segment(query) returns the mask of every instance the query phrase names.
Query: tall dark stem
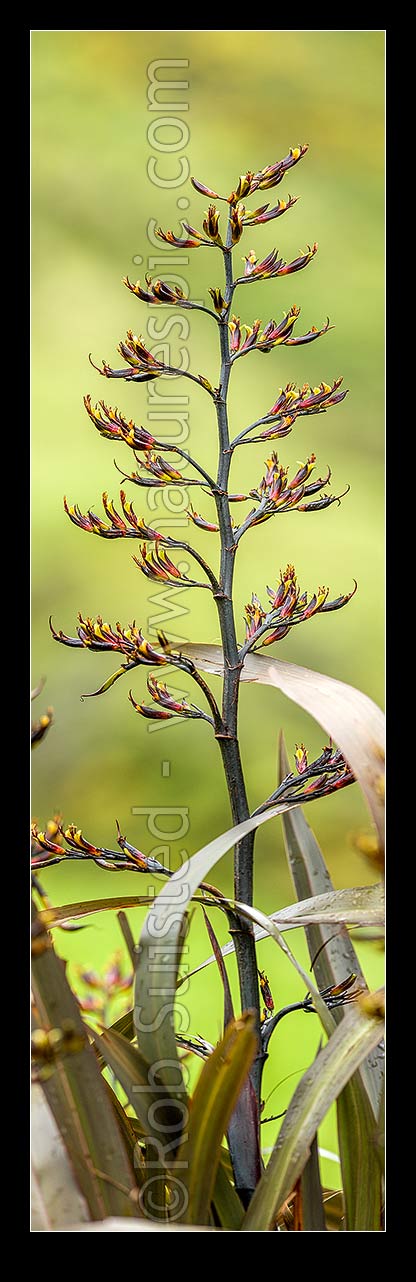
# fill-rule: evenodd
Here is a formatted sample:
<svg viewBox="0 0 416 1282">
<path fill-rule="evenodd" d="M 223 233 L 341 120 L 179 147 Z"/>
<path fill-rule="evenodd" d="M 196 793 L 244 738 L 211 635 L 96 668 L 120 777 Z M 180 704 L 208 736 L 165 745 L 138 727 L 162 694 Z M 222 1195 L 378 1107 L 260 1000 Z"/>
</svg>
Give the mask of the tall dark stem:
<svg viewBox="0 0 416 1282">
<path fill-rule="evenodd" d="M 234 823 L 241 823 L 250 816 L 238 741 L 237 726 L 239 686 L 242 663 L 238 652 L 232 595 L 236 546 L 233 537 L 228 490 L 230 463 L 227 399 L 231 367 L 228 331 L 228 317 L 233 291 L 232 256 L 230 251 L 231 230 L 229 225 L 227 237 L 227 248 L 224 253 L 225 273 L 225 300 L 228 308 L 219 326 L 221 358 L 219 386 L 215 400 L 219 438 L 219 454 L 217 480 L 217 490 L 214 495 L 217 509 L 221 548 L 219 590 L 215 595 L 219 618 L 224 658 L 224 672 L 222 710 L 223 730 L 218 739 L 222 757 Z M 255 1011 L 260 1053 L 254 1063 L 251 1075 L 254 1088 L 259 1096 L 261 1074 L 259 993 L 255 944 L 252 928 L 248 922 L 238 917 L 235 942 L 242 1008 Z M 253 901 L 253 860 L 254 834 L 250 834 L 234 847 L 234 894 L 236 899 L 251 905 Z"/>
</svg>

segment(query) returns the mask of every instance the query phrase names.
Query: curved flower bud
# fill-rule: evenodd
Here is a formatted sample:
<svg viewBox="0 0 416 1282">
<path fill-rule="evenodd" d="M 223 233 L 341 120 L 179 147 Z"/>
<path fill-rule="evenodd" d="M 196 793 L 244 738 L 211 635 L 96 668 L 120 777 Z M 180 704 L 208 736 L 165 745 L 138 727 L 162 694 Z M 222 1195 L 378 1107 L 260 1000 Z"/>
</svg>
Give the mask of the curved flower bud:
<svg viewBox="0 0 416 1282">
<path fill-rule="evenodd" d="M 253 184 L 254 173 L 248 171 L 245 175 L 241 175 L 235 188 L 227 199 L 230 205 L 234 205 L 256 188 Z"/>
<path fill-rule="evenodd" d="M 293 405 L 296 401 L 295 391 L 294 393 L 295 383 L 288 383 L 284 389 L 279 388 L 278 396 L 274 404 L 268 412 L 268 415 L 280 415 L 292 410 Z"/>
<path fill-rule="evenodd" d="M 126 837 L 122 835 L 118 821 L 116 821 L 118 844 L 123 852 L 128 854 L 128 856 L 136 862 L 140 870 L 161 873 L 167 876 L 171 875 L 170 871 L 161 864 L 158 860 L 151 856 L 146 856 L 136 848 L 126 841 Z"/>
<path fill-rule="evenodd" d="M 179 248 L 191 248 L 198 247 L 202 244 L 210 244 L 210 242 L 205 240 L 196 231 L 192 237 L 176 237 L 172 231 L 163 232 L 163 230 L 159 227 L 156 232 L 157 236 L 166 243 Z"/>
<path fill-rule="evenodd" d="M 158 708 L 151 705 L 147 705 L 135 702 L 131 689 L 128 696 L 130 702 L 135 710 L 143 716 L 151 720 L 164 720 L 171 719 L 173 713 L 163 708 Z"/>
<path fill-rule="evenodd" d="M 294 260 L 289 263 L 284 264 L 273 272 L 273 276 L 282 276 L 296 272 L 308 265 L 315 255 L 318 249 L 318 245 L 316 241 L 312 247 L 308 246 L 307 251 L 299 256 Z"/>
<path fill-rule="evenodd" d="M 53 722 L 53 708 L 48 708 L 47 712 L 41 715 L 37 722 L 32 723 L 31 730 L 31 747 L 35 747 L 43 739 Z"/>
<path fill-rule="evenodd" d="M 215 223 L 210 216 L 209 210 L 206 222 L 207 226 L 204 222 L 204 230 L 207 231 L 207 238 L 202 235 L 199 231 L 191 226 L 186 220 L 182 220 L 182 225 L 184 229 L 188 234 L 186 238 L 178 237 L 171 231 L 164 233 L 161 228 L 157 229 L 156 235 L 165 242 L 179 248 L 195 248 L 204 245 L 210 247 L 218 243 L 222 244 L 221 240 L 218 242 L 215 237 L 211 238 L 211 233 L 208 233 L 208 222 L 213 230 Z M 210 206 L 214 216 L 216 214 L 215 207 Z"/>
<path fill-rule="evenodd" d="M 251 328 L 244 324 L 243 328 L 246 332 L 246 336 L 241 346 L 240 353 L 243 354 L 256 345 L 261 323 L 259 320 L 256 320 Z"/>
<path fill-rule="evenodd" d="M 222 294 L 221 289 L 217 288 L 209 288 L 208 291 L 212 299 L 214 306 L 216 312 L 220 315 L 226 310 L 227 304 Z"/>
<path fill-rule="evenodd" d="M 243 215 L 243 219 L 244 225 L 248 225 L 252 224 L 262 215 L 268 210 L 269 206 L 268 204 L 264 204 L 253 211 L 249 211 L 242 205 Z"/>
<path fill-rule="evenodd" d="M 254 250 L 250 250 L 248 255 L 244 257 L 242 261 L 245 263 L 244 276 L 245 278 L 252 275 L 256 269 L 257 261 L 257 257 Z"/>
<path fill-rule="evenodd" d="M 208 187 L 197 180 L 193 176 L 190 179 L 193 188 L 201 194 L 205 195 L 215 200 L 220 198 L 217 193 Z"/>
<path fill-rule="evenodd" d="M 258 319 L 255 321 L 252 327 L 245 325 L 241 327 L 239 317 L 233 316 L 229 324 L 229 328 L 231 336 L 230 347 L 232 358 L 237 355 L 241 355 L 256 345 L 261 323 Z M 242 329 L 246 331 L 246 337 L 242 342 Z"/>
<path fill-rule="evenodd" d="M 232 353 L 238 351 L 241 343 L 241 335 L 240 318 L 233 315 L 232 319 L 229 323 L 228 327 L 230 332 L 230 349 Z"/>
<path fill-rule="evenodd" d="M 219 212 L 214 205 L 210 205 L 203 223 L 203 229 L 210 240 L 221 247 L 223 247 L 223 242 L 218 229 L 219 219 Z"/>
<path fill-rule="evenodd" d="M 71 824 L 63 831 L 63 835 L 67 844 L 71 849 L 78 850 L 85 854 L 95 856 L 103 853 L 102 848 L 97 848 L 86 840 L 83 836 L 81 829 L 77 829 L 75 825 Z"/>
<path fill-rule="evenodd" d="M 295 755 L 294 753 L 296 771 L 300 775 L 305 773 L 308 763 L 307 751 L 303 743 L 295 746 Z"/>
<path fill-rule="evenodd" d="M 197 526 L 202 529 L 212 532 L 219 532 L 219 526 L 215 524 L 209 522 L 205 520 L 199 515 L 191 507 L 187 509 L 187 513 L 190 520 Z"/>
<path fill-rule="evenodd" d="M 50 854 L 55 854 L 61 857 L 66 854 L 59 839 L 53 841 L 47 832 L 40 831 L 36 823 L 34 821 L 31 825 L 31 834 L 33 842 L 35 842 L 39 848 Z"/>
<path fill-rule="evenodd" d="M 134 335 L 132 331 L 128 329 L 126 341 L 121 341 L 118 347 L 118 350 L 128 364 L 135 368 L 139 368 L 143 366 L 156 366 L 160 367 L 159 364 L 144 345 L 141 336 Z"/>
<path fill-rule="evenodd" d="M 250 436 L 245 443 L 254 443 L 258 441 L 265 441 L 284 438 L 290 433 L 298 415 L 294 414 L 275 421 L 272 426 L 264 430 L 257 436 Z"/>
<path fill-rule="evenodd" d="M 248 279 L 265 279 L 279 274 L 279 270 L 283 265 L 283 259 L 277 259 L 278 250 L 271 251 L 268 256 L 259 263 L 254 251 L 252 249 L 247 256 L 243 260 L 245 264 L 244 276 L 237 279 L 235 284 L 241 284 L 246 283 Z"/>
<path fill-rule="evenodd" d="M 244 224 L 243 225 L 244 206 L 238 204 L 236 207 L 232 207 L 230 214 L 231 240 L 232 245 L 237 244 L 242 236 Z"/>
<path fill-rule="evenodd" d="M 243 221 L 244 225 L 248 224 L 251 226 L 263 224 L 282 215 L 297 202 L 298 197 L 289 196 L 287 201 L 282 200 L 278 201 L 278 205 L 271 209 L 266 205 L 255 211 L 251 214 L 245 210 Z"/>
<path fill-rule="evenodd" d="M 258 598 L 255 594 L 252 594 L 251 603 L 248 603 L 245 609 L 246 635 L 246 642 L 256 635 L 261 625 L 267 617 L 266 612 L 264 611 Z"/>
<path fill-rule="evenodd" d="M 274 320 L 270 320 L 264 329 L 257 341 L 256 346 L 259 351 L 269 352 L 274 347 L 288 342 L 295 323 L 300 313 L 300 308 L 295 305 L 293 305 L 288 313 L 284 316 L 282 321 L 278 325 Z"/>
<path fill-rule="evenodd" d="M 134 449 L 139 449 L 149 450 L 154 444 L 154 437 L 142 427 L 137 427 L 132 420 L 128 421 L 123 417 L 117 409 L 113 409 L 101 401 L 93 409 L 90 395 L 85 395 L 84 404 L 91 421 L 103 437 L 114 440 L 120 440 Z"/>
<path fill-rule="evenodd" d="M 293 338 L 286 339 L 286 345 L 291 346 L 300 345 L 304 345 L 313 341 L 328 332 L 334 326 L 330 326 L 328 317 L 325 325 L 319 331 L 314 325 L 305 335 Z"/>
<path fill-rule="evenodd" d="M 274 1002 L 269 983 L 268 978 L 265 972 L 259 970 L 258 973 L 261 992 L 265 1006 L 269 1012 L 274 1012 Z"/>
</svg>

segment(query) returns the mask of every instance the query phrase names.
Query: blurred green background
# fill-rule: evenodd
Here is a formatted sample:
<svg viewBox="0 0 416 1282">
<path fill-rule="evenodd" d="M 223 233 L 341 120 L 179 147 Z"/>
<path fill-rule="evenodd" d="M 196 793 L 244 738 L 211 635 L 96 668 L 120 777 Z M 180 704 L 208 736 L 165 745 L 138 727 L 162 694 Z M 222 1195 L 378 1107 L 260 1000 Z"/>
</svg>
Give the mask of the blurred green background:
<svg viewBox="0 0 416 1282">
<path fill-rule="evenodd" d="M 307 155 L 270 198 L 299 194 L 299 202 L 283 219 L 247 233 L 235 252 L 236 264 L 253 246 L 260 258 L 276 245 L 287 262 L 316 239 L 320 251 L 310 266 L 297 276 L 252 286 L 236 300 L 243 321 L 279 319 L 294 302 L 302 306 L 299 334 L 329 317 L 335 328 L 315 344 L 297 350 L 279 348 L 265 361 L 255 354 L 238 364 L 231 384 L 230 409 L 235 432 L 266 411 L 287 381 L 316 384 L 342 375 L 350 396 L 325 416 L 301 420 L 278 451 L 283 463 L 295 466 L 314 450 L 320 471 L 331 464 L 334 491 L 352 488 L 342 504 L 320 514 L 294 514 L 262 525 L 247 536 L 240 549 L 236 577 L 237 617 L 254 590 L 262 600 L 289 560 L 295 564 L 301 586 L 311 591 L 324 582 L 335 597 L 358 581 L 358 593 L 343 612 L 310 621 L 268 652 L 354 683 L 383 704 L 384 33 L 380 32 L 169 32 L 44 32 L 32 35 L 33 131 L 33 683 L 45 674 L 48 683 L 33 711 L 52 703 L 56 722 L 34 758 L 32 810 L 41 827 L 57 809 L 97 844 L 113 844 L 116 816 L 131 840 L 148 853 L 156 845 L 143 819 L 131 814 L 132 806 L 188 806 L 190 829 L 185 840 L 170 843 L 171 864 L 229 826 L 229 811 L 217 747 L 206 724 L 170 722 L 155 733 L 130 708 L 123 680 L 98 700 L 80 702 L 81 693 L 96 689 L 116 666 L 110 657 L 65 650 L 52 642 L 47 621 L 74 635 L 77 611 L 128 624 L 134 617 L 146 633 L 169 619 L 157 585 L 150 585 L 131 562 L 132 544 L 92 539 L 72 527 L 62 509 L 62 497 L 99 511 L 103 489 L 117 500 L 120 480 L 112 460 L 130 472 L 135 462 L 128 448 L 115 449 L 94 431 L 81 403 L 84 393 L 103 398 L 150 428 L 151 385 L 104 384 L 88 363 L 88 353 L 119 367 L 114 348 L 129 328 L 145 337 L 151 317 L 159 328 L 172 311 L 147 308 L 122 288 L 121 276 L 143 279 L 152 256 L 171 259 L 174 251 L 148 243 L 148 219 L 177 231 L 181 216 L 200 226 L 207 203 L 188 183 L 162 190 L 147 176 L 149 157 L 157 156 L 158 173 L 175 180 L 181 155 L 189 159 L 190 173 L 226 195 L 241 173 L 275 161 L 301 142 L 310 143 Z M 241 740 L 251 804 L 256 807 L 275 785 L 278 730 L 283 726 L 289 750 L 302 739 L 315 755 L 326 738 L 314 722 L 277 692 L 246 685 L 241 695 Z M 377 878 L 353 844 L 356 833 L 370 825 L 358 788 L 352 788 L 308 810 L 336 886 L 363 884 Z M 147 131 L 165 113 L 147 109 L 148 65 L 155 59 L 186 59 L 190 64 L 158 75 L 189 81 L 189 90 L 158 96 L 189 102 L 189 111 L 176 114 L 190 129 L 188 144 L 173 154 L 157 154 Z M 144 891 L 142 879 L 71 865 L 45 872 L 44 883 L 54 902 Z M 286 1076 L 307 1067 L 320 1036 L 315 1021 L 296 1014 L 277 1030 L 265 1076 L 265 1094 Z M 257 834 L 256 903 L 268 912 L 293 900 L 278 820 Z M 163 381 L 162 392 L 186 395 L 189 405 L 189 449 L 213 469 L 217 437 L 211 401 L 188 383 Z M 97 916 L 84 932 L 57 937 L 58 948 L 72 962 L 101 965 L 120 939 L 111 914 Z M 190 369 L 218 381 L 216 329 L 207 318 L 193 313 L 186 342 L 176 325 L 170 336 L 172 360 L 179 362 L 181 345 L 190 352 Z M 187 998 L 191 1030 L 215 1041 L 220 1029 L 220 984 L 210 970 L 192 980 Z M 172 598 L 183 610 L 170 629 L 183 638 L 218 642 L 216 615 L 208 593 L 189 591 Z M 208 300 L 207 287 L 222 284 L 221 255 L 185 250 L 188 264 L 178 266 L 195 298 Z M 258 949 L 279 1006 L 300 996 L 298 978 L 269 941 Z M 256 444 L 236 452 L 231 483 L 236 491 L 259 482 L 267 450 Z M 361 944 L 360 956 L 370 984 L 381 982 L 382 955 L 373 944 Z M 192 966 L 210 952 L 199 917 L 194 916 L 190 941 Z M 276 1090 L 266 1112 L 282 1112 L 297 1082 L 295 1076 Z M 137 513 L 154 522 L 145 493 L 127 485 Z M 195 545 L 216 560 L 215 536 L 193 530 Z M 232 854 L 215 871 L 216 884 L 230 890 Z M 333 1150 L 336 1140 L 332 1114 L 321 1129 L 321 1143 Z M 196 509 L 212 520 L 209 498 L 188 491 Z M 145 696 L 145 672 L 138 671 L 132 683 L 136 700 Z M 166 127 L 156 137 L 176 145 L 179 130 Z M 324 1161 L 324 1178 L 336 1187 L 336 1167 Z M 175 674 L 170 685 L 183 690 L 187 681 Z M 289 940 L 306 957 L 297 931 Z M 170 777 L 162 777 L 162 761 L 170 761 Z M 277 1124 L 263 1128 L 271 1144 Z M 138 932 L 142 910 L 130 915 Z M 152 275 L 170 276 L 159 264 Z"/>
</svg>

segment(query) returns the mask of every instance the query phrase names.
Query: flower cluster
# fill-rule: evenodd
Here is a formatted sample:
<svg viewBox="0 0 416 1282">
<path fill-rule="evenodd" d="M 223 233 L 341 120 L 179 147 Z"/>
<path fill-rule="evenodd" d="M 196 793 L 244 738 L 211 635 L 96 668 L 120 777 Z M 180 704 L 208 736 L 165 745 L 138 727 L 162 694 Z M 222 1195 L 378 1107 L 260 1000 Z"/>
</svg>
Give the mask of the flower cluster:
<svg viewBox="0 0 416 1282">
<path fill-rule="evenodd" d="M 64 853 L 62 847 L 61 824 L 62 815 L 57 814 L 52 819 L 48 820 L 44 834 L 41 834 L 48 843 L 53 843 Z M 37 837 L 38 829 L 36 823 L 32 823 L 31 832 L 31 851 L 32 871 L 34 867 L 41 867 L 44 861 L 44 855 L 45 847 L 39 842 Z M 36 889 L 39 889 L 42 899 L 46 899 L 43 891 L 37 884 Z"/>
<path fill-rule="evenodd" d="M 180 484 L 179 485 L 199 484 L 197 482 L 190 480 L 184 478 L 183 474 L 168 463 L 168 461 L 155 453 L 149 452 L 144 459 L 140 461 L 140 465 L 149 475 L 152 479 L 143 483 L 155 486 Z"/>
<path fill-rule="evenodd" d="M 32 1083 L 44 1083 L 54 1074 L 56 1062 L 60 1057 L 78 1053 L 83 1050 L 86 1044 L 86 1035 L 78 1030 L 71 1019 L 63 1019 L 60 1027 L 46 1029 L 40 1028 L 35 1028 L 32 1033 L 31 1043 L 32 1077 Z"/>
<path fill-rule="evenodd" d="M 304 744 L 297 746 L 294 755 L 295 771 L 290 773 L 284 778 L 279 786 L 254 813 L 257 814 L 270 807 L 279 804 L 300 804 L 329 795 L 355 782 L 355 776 L 341 751 L 334 746 L 331 739 L 329 744 L 324 746 L 319 757 L 309 763 L 307 751 Z"/>
<path fill-rule="evenodd" d="M 77 1001 L 82 1011 L 99 1017 L 102 1023 L 106 1022 L 109 1005 L 132 987 L 134 977 L 132 972 L 123 973 L 122 958 L 122 953 L 118 950 L 109 960 L 103 971 L 99 973 L 92 969 L 83 969 L 81 966 L 77 967 L 77 975 L 83 986 L 88 990 L 86 994 L 77 995 Z"/>
<path fill-rule="evenodd" d="M 197 248 L 201 246 L 216 246 L 226 252 L 239 241 L 244 226 L 264 223 L 282 215 L 296 202 L 296 197 L 289 196 L 287 201 L 281 201 L 272 209 L 266 204 L 253 211 L 248 211 L 242 203 L 243 199 L 258 190 L 268 190 L 280 184 L 286 174 L 304 155 L 308 149 L 306 144 L 290 150 L 285 158 L 257 172 L 250 171 L 240 177 L 237 184 L 228 197 L 222 196 L 194 178 L 190 178 L 195 190 L 213 200 L 225 201 L 229 206 L 229 216 L 231 232 L 231 246 L 225 245 L 219 230 L 219 213 L 214 204 L 210 204 L 203 223 L 204 235 L 183 219 L 182 224 L 185 235 L 177 236 L 170 230 L 164 232 L 159 226 L 157 236 L 166 243 L 178 248 Z"/>
<path fill-rule="evenodd" d="M 135 471 L 128 473 L 115 463 L 116 469 L 122 476 L 124 481 L 130 481 L 139 487 L 150 488 L 160 488 L 165 485 L 190 486 L 200 485 L 201 482 L 192 478 L 185 478 L 181 472 L 174 468 L 162 457 L 149 450 L 143 460 L 136 458 L 137 463 L 145 475 L 141 475 Z"/>
<path fill-rule="evenodd" d="M 165 684 L 157 680 L 152 674 L 147 679 L 147 686 L 153 701 L 153 705 L 147 705 L 143 703 L 136 703 L 130 690 L 129 698 L 135 710 L 147 719 L 160 720 L 170 719 L 175 715 L 188 718 L 203 719 L 213 725 L 213 720 L 195 705 L 188 702 L 185 698 L 181 700 L 175 700 L 172 694 L 170 694 Z"/>
<path fill-rule="evenodd" d="M 195 190 L 214 199 L 225 200 L 230 206 L 234 206 L 244 198 L 257 190 L 263 190 L 270 189 L 279 185 L 286 173 L 300 161 L 308 150 L 308 145 L 304 144 L 294 148 L 290 148 L 289 153 L 283 159 L 273 163 L 256 172 L 250 171 L 239 177 L 237 184 L 228 197 L 223 197 L 193 177 L 190 178 Z M 289 198 L 293 204 L 293 199 Z"/>
<path fill-rule="evenodd" d="M 92 423 L 103 437 L 115 441 L 121 441 L 134 450 L 150 450 L 154 444 L 154 437 L 142 427 L 137 427 L 132 420 L 127 421 L 121 414 L 117 408 L 113 409 L 101 401 L 93 409 L 90 395 L 85 395 L 84 404 Z"/>
<path fill-rule="evenodd" d="M 329 1010 L 348 1004 L 358 999 L 362 999 L 361 996 L 365 990 L 360 984 L 354 987 L 358 976 L 352 971 L 341 983 L 327 986 L 319 991 L 320 996 Z M 282 1008 L 275 1014 L 269 1009 L 264 1009 L 261 1027 L 261 1038 L 263 1053 L 266 1053 L 271 1036 L 275 1028 L 282 1018 L 294 1011 L 302 1010 L 306 1013 L 315 1013 L 313 994 L 308 993 L 303 1000 Z"/>
<path fill-rule="evenodd" d="M 294 415 L 300 416 L 323 412 L 330 407 L 341 402 L 348 394 L 347 389 L 339 393 L 338 390 L 343 380 L 339 377 L 330 385 L 323 382 L 317 387 L 313 388 L 306 384 L 299 388 L 296 395 L 295 384 L 287 384 L 285 389 L 280 389 L 276 400 L 268 412 L 269 416 L 278 416 L 289 412 Z"/>
<path fill-rule="evenodd" d="M 120 499 L 124 520 L 117 511 L 112 500 L 109 500 L 106 491 L 102 495 L 102 504 L 108 519 L 106 523 L 89 508 L 87 514 L 82 513 L 77 505 L 70 506 L 64 496 L 64 508 L 71 521 L 85 532 L 89 532 L 108 539 L 124 537 L 131 538 L 145 538 L 149 541 L 162 540 L 163 537 L 160 533 L 147 525 L 142 518 L 137 518 L 132 505 L 127 499 L 124 491 L 120 489 Z M 168 542 L 172 541 L 167 537 L 163 541 Z"/>
<path fill-rule="evenodd" d="M 185 237 L 178 237 L 170 230 L 165 232 L 159 227 L 156 233 L 158 237 L 166 243 L 172 245 L 177 248 L 196 248 L 202 245 L 210 247 L 217 245 L 223 249 L 223 243 L 221 237 L 218 232 L 218 222 L 219 216 L 214 206 L 210 206 L 207 216 L 203 224 L 204 230 L 207 233 L 205 237 L 194 228 L 184 219 L 182 223 L 184 229 L 187 234 Z"/>
<path fill-rule="evenodd" d="M 289 152 L 283 159 L 273 163 L 254 173 L 249 172 L 240 178 L 236 188 L 227 199 L 232 204 L 257 190 L 267 190 L 279 185 L 288 170 L 292 168 L 301 160 L 308 150 L 308 145 L 304 144 L 294 148 L 290 148 Z"/>
<path fill-rule="evenodd" d="M 297 418 L 307 415 L 323 413 L 329 408 L 341 402 L 348 393 L 347 389 L 338 393 L 343 378 L 338 378 L 330 385 L 323 382 L 317 387 L 313 388 L 306 384 L 296 392 L 294 383 L 288 383 L 284 389 L 279 389 L 277 397 L 273 405 L 264 416 L 241 431 L 232 443 L 232 449 L 241 444 L 248 444 L 286 436 L 291 430 Z M 254 436 L 254 429 L 264 424 L 272 424 L 263 431 Z"/>
<path fill-rule="evenodd" d="M 294 273 L 306 267 L 316 254 L 318 247 L 316 241 L 312 247 L 308 246 L 307 251 L 289 263 L 278 257 L 278 252 L 275 248 L 259 263 L 253 249 L 243 260 L 245 264 L 244 275 L 236 280 L 235 284 L 242 284 L 248 281 L 280 277 Z"/>
<path fill-rule="evenodd" d="M 40 851 L 44 852 L 42 856 L 36 853 L 32 856 L 32 870 L 70 860 L 92 861 L 98 866 L 110 871 L 150 872 L 170 876 L 170 872 L 158 860 L 151 856 L 147 856 L 126 841 L 117 823 L 117 840 L 120 850 L 118 851 L 93 845 L 84 838 L 81 830 L 70 824 L 65 830 L 60 824 L 58 835 L 54 839 L 46 832 L 40 831 L 36 824 L 32 824 L 32 837 Z M 67 849 L 62 846 L 62 838 L 65 842 Z"/>
<path fill-rule="evenodd" d="M 184 294 L 182 290 L 178 285 L 172 288 L 164 282 L 157 280 L 153 281 L 148 273 L 145 277 L 147 290 L 143 289 L 138 281 L 134 284 L 130 281 L 128 276 L 123 278 L 123 282 L 128 289 L 137 297 L 142 301 L 149 304 L 162 304 L 179 305 L 183 308 L 192 308 L 194 305 Z"/>
<path fill-rule="evenodd" d="M 278 456 L 274 453 L 265 461 L 266 472 L 257 488 L 250 489 L 249 496 L 258 499 L 258 507 L 252 509 L 243 523 L 235 530 L 234 537 L 236 542 L 247 529 L 259 524 L 276 514 L 295 510 L 304 512 L 322 510 L 335 502 L 339 503 L 347 490 L 341 495 L 330 495 L 322 494 L 318 500 L 311 502 L 302 501 L 317 493 L 329 483 L 331 472 L 328 467 L 327 476 L 309 483 L 309 479 L 314 469 L 316 457 L 313 453 L 298 470 L 292 479 L 288 480 L 288 469 L 280 465 Z"/>
<path fill-rule="evenodd" d="M 231 357 L 232 361 L 244 355 L 250 350 L 256 350 L 267 354 L 275 347 L 279 345 L 295 346 L 310 343 L 324 334 L 330 329 L 329 319 L 320 331 L 314 326 L 304 335 L 293 338 L 291 333 L 300 313 L 301 308 L 294 305 L 279 324 L 271 319 L 260 334 L 261 322 L 257 319 L 252 327 L 245 325 L 241 326 L 240 319 L 234 315 L 229 323 Z M 241 332 L 245 330 L 245 338 Z"/>
<path fill-rule="evenodd" d="M 262 225 L 281 216 L 296 203 L 298 198 L 289 195 L 287 200 L 280 199 L 275 207 L 270 208 L 269 204 L 264 205 L 252 212 L 246 210 L 244 206 L 238 206 L 242 211 L 242 218 L 243 224 L 251 227 L 255 225 Z"/>
<path fill-rule="evenodd" d="M 156 360 L 144 345 L 141 338 L 134 335 L 132 331 L 128 329 L 126 341 L 121 341 L 117 349 L 129 368 L 120 370 L 111 368 L 103 359 L 102 368 L 94 364 L 90 356 L 90 362 L 101 375 L 108 378 L 120 378 L 139 382 L 152 380 L 158 377 L 163 373 L 169 373 L 171 368 Z"/>
<path fill-rule="evenodd" d="M 157 651 L 144 637 L 140 629 L 135 627 L 135 622 L 128 628 L 123 629 L 118 622 L 114 631 L 109 623 L 105 624 L 101 616 L 97 616 L 96 622 L 88 616 L 85 620 L 80 613 L 78 617 L 80 625 L 77 629 L 77 637 L 66 636 L 61 629 L 58 633 L 53 627 L 51 618 L 49 624 L 54 640 L 72 648 L 81 648 L 99 652 L 117 652 L 127 659 L 104 683 L 93 695 L 103 694 L 125 673 L 138 665 L 155 666 L 166 664 L 167 660 L 164 654 Z M 163 634 L 159 634 L 159 643 L 167 645 Z M 92 696 L 82 695 L 83 698 Z"/>
<path fill-rule="evenodd" d="M 79 612 L 78 617 L 80 625 L 77 629 L 77 637 L 71 637 L 64 634 L 62 630 L 56 633 L 50 618 L 49 623 L 53 638 L 62 644 L 75 648 L 85 648 L 95 651 L 117 651 L 132 660 L 134 664 L 145 664 L 151 666 L 162 664 L 166 662 L 164 656 L 157 652 L 144 637 L 140 629 L 136 627 L 134 620 L 130 627 L 123 629 L 118 622 L 114 630 L 109 623 L 105 624 L 101 616 L 97 616 L 95 623 L 90 617 L 84 618 Z"/>
<path fill-rule="evenodd" d="M 204 583 L 191 579 L 174 564 L 163 548 L 161 539 L 157 539 L 154 549 L 148 552 L 146 543 L 141 545 L 139 557 L 134 556 L 133 560 L 144 575 L 153 581 L 160 581 L 175 585 L 181 584 L 187 587 L 197 587 L 211 589 L 209 583 Z"/>
<path fill-rule="evenodd" d="M 346 605 L 356 591 L 357 585 L 354 580 L 354 587 L 350 593 L 328 601 L 329 588 L 321 587 L 308 599 L 307 592 L 300 592 L 295 571 L 293 565 L 288 565 L 281 577 L 277 589 L 267 588 L 270 601 L 270 609 L 265 611 L 257 597 L 253 593 L 251 601 L 245 608 L 246 638 L 241 654 L 242 658 L 249 650 L 259 649 L 258 642 L 263 646 L 272 644 L 286 636 L 290 628 L 305 621 L 318 614 L 337 610 Z"/>
</svg>

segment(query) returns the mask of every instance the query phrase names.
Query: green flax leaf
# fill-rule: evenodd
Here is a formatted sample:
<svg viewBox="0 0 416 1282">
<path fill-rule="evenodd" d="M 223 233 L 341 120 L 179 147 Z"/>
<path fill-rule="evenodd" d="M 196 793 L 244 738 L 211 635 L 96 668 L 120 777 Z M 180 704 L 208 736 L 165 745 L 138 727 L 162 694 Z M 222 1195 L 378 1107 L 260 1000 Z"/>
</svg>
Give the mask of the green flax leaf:
<svg viewBox="0 0 416 1282">
<path fill-rule="evenodd" d="M 384 1076 L 384 1047 L 378 1044 L 351 1079 L 338 1099 L 337 1106 L 338 1131 L 346 1214 L 346 1226 L 348 1231 L 378 1230 L 380 1222 L 381 1194 L 381 1176 L 373 1143 L 374 1123 Z M 332 883 L 321 850 L 300 806 L 294 814 L 286 813 L 282 818 L 286 852 L 290 870 L 296 891 L 301 896 L 307 892 L 325 889 L 327 895 L 333 893 Z M 361 984 L 367 986 L 356 954 L 345 927 L 336 932 L 325 926 L 308 924 L 305 930 L 311 961 L 316 957 L 313 969 L 319 988 L 341 983 L 349 973 L 355 972 Z M 286 776 L 289 765 L 283 737 L 280 738 L 280 779 Z M 376 905 L 384 899 L 383 887 L 367 887 L 368 900 L 375 900 Z M 341 1007 L 334 1009 L 334 1019 L 337 1024 L 345 1018 L 345 1008 Z"/>
<path fill-rule="evenodd" d="M 326 1226 L 319 1163 L 317 1134 L 310 1145 L 310 1154 L 301 1176 L 301 1190 L 303 1221 L 303 1231 L 310 1232 L 326 1231 Z"/>
<path fill-rule="evenodd" d="M 187 1141 L 179 1148 L 179 1167 L 187 1194 L 183 1217 L 188 1223 L 203 1225 L 209 1223 L 209 1214 L 220 1156 L 222 1140 L 256 1053 L 256 1039 L 253 1016 L 247 1012 L 237 1020 L 231 1021 L 227 1026 L 224 1036 L 204 1064 L 191 1103 Z"/>
<path fill-rule="evenodd" d="M 314 1137 L 328 1110 L 365 1057 L 381 1038 L 383 1026 L 380 1020 L 368 1018 L 357 1005 L 347 1011 L 343 1020 L 302 1078 L 292 1098 L 267 1167 L 256 1190 L 243 1222 L 242 1231 L 268 1231 L 272 1229 L 279 1209 L 304 1169 Z"/>
<path fill-rule="evenodd" d="M 384 888 L 382 884 L 371 886 L 349 888 L 344 890 L 327 892 L 288 906 L 268 915 L 278 928 L 281 934 L 302 927 L 316 931 L 319 923 L 330 923 L 331 928 L 328 932 L 329 936 L 334 936 L 334 925 L 341 925 L 348 923 L 359 925 L 377 923 L 384 926 Z M 355 967 L 343 965 L 338 978 L 321 979 L 326 970 L 318 967 L 318 960 L 315 973 L 319 987 L 325 987 L 342 981 Z M 186 975 L 186 980 L 217 960 L 213 953 L 197 967 Z M 257 925 L 253 931 L 257 942 L 267 937 L 269 931 Z M 223 958 L 236 950 L 233 941 L 220 947 Z M 355 970 L 365 984 L 357 958 Z M 235 901 L 225 900 L 226 906 L 232 908 Z M 311 956 L 318 952 L 318 943 Z M 349 939 L 347 932 L 345 932 L 348 943 Z"/>
</svg>

